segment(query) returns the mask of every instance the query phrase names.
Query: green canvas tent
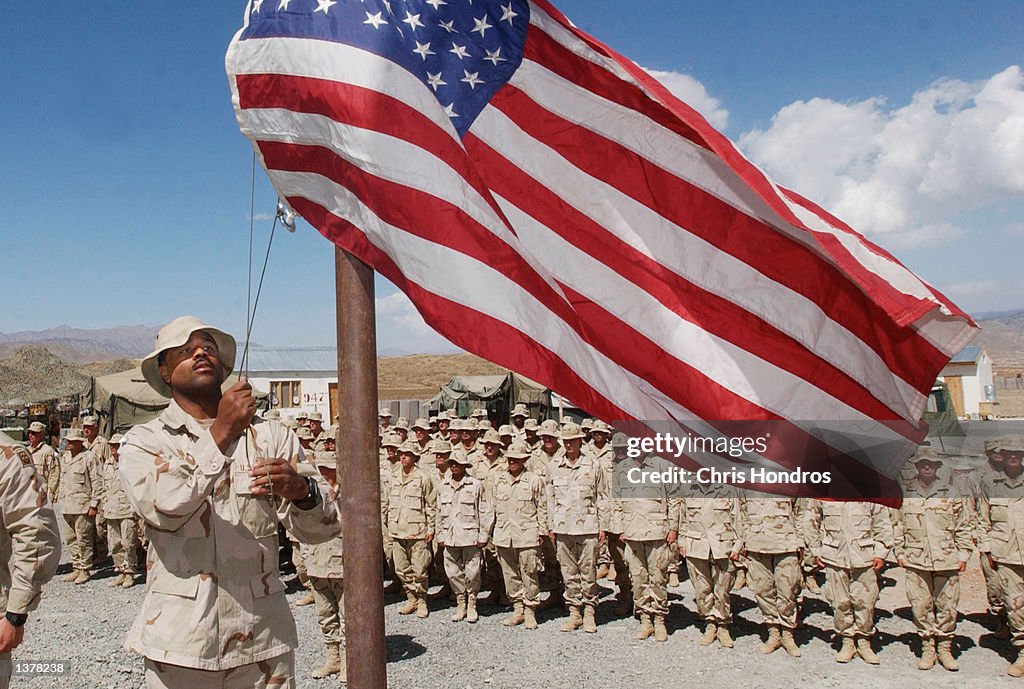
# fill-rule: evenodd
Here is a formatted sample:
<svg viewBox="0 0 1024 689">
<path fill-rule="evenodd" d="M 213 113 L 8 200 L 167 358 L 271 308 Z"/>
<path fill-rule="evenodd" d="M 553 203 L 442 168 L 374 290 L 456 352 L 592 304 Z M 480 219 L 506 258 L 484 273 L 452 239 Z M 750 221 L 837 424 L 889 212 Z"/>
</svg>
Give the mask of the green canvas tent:
<svg viewBox="0 0 1024 689">
<path fill-rule="evenodd" d="M 516 404 L 525 404 L 532 418 L 545 419 L 551 406 L 551 393 L 548 389 L 533 381 L 518 374 L 510 373 L 503 375 L 481 376 L 454 376 L 431 401 L 431 409 L 444 410 L 452 410 L 460 416 L 468 416 L 474 409 L 485 408 L 492 419 L 501 419 L 503 424 Z"/>
</svg>

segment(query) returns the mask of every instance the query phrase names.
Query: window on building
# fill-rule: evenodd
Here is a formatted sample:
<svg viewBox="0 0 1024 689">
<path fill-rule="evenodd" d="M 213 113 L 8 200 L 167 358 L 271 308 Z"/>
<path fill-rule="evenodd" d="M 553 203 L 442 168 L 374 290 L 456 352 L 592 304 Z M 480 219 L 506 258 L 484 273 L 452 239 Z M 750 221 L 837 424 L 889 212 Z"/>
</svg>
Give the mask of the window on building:
<svg viewBox="0 0 1024 689">
<path fill-rule="evenodd" d="M 301 406 L 301 381 L 272 381 L 270 385 L 271 389 L 272 405 L 276 408 L 292 408 Z"/>
</svg>

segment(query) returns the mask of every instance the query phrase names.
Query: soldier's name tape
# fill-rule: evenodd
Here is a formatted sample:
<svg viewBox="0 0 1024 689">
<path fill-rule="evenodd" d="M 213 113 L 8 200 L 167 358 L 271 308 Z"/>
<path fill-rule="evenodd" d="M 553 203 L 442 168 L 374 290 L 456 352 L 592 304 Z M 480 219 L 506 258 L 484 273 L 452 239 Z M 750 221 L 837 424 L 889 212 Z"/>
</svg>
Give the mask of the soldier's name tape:
<svg viewBox="0 0 1024 689">
<path fill-rule="evenodd" d="M 13 676 L 58 676 L 67 674 L 70 670 L 72 666 L 70 662 L 65 660 L 55 661 L 50 660 L 46 661 L 23 661 L 15 660 L 12 664 Z"/>
</svg>

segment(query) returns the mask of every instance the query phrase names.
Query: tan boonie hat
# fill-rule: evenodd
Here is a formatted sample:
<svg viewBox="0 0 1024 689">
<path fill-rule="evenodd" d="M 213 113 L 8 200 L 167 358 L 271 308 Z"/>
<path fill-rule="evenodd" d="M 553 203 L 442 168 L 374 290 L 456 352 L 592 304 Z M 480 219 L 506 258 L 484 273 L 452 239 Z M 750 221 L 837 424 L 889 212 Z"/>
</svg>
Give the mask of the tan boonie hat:
<svg viewBox="0 0 1024 689">
<path fill-rule="evenodd" d="M 501 441 L 500 437 L 498 433 L 492 429 L 489 429 L 483 434 L 482 441 L 485 444 L 490 443 L 500 445 Z"/>
<path fill-rule="evenodd" d="M 505 454 L 506 459 L 520 459 L 524 460 L 530 458 L 532 453 L 529 447 L 526 443 L 519 441 L 511 443 Z"/>
<path fill-rule="evenodd" d="M 541 423 L 537 434 L 543 436 L 559 437 L 559 430 L 557 420 L 549 419 Z"/>
<path fill-rule="evenodd" d="M 397 430 L 404 430 L 408 432 L 409 426 L 408 419 L 405 417 L 399 417 L 396 423 L 392 424 L 392 427 Z"/>
<path fill-rule="evenodd" d="M 580 426 L 579 426 L 571 422 L 562 426 L 561 433 L 562 440 L 581 439 L 585 437 Z"/>
<path fill-rule="evenodd" d="M 1001 449 L 1004 439 L 1002 438 L 995 438 L 993 439 L 988 439 L 984 441 L 984 452 L 997 452 Z"/>
<path fill-rule="evenodd" d="M 456 463 L 463 466 L 472 467 L 474 463 L 464 451 L 458 451 L 456 452 L 452 452 L 448 459 L 450 463 Z"/>
<path fill-rule="evenodd" d="M 32 422 L 28 427 L 28 432 L 38 433 L 42 433 L 46 431 L 45 425 L 40 422 Z"/>
<path fill-rule="evenodd" d="M 615 433 L 612 437 L 610 445 L 614 448 L 623 448 L 628 447 L 628 438 L 625 434 L 621 433 Z"/>
<path fill-rule="evenodd" d="M 311 430 L 307 427 L 302 426 L 295 430 L 296 434 L 299 440 L 313 440 L 313 435 Z"/>
<path fill-rule="evenodd" d="M 270 409 L 265 413 L 264 418 L 267 420 L 280 420 L 280 411 L 277 409 Z"/>
<path fill-rule="evenodd" d="M 484 418 L 488 415 L 486 410 L 482 408 L 478 408 L 473 410 L 470 414 L 471 418 Z"/>
<path fill-rule="evenodd" d="M 432 448 L 432 452 L 435 454 L 452 453 L 452 447 L 450 442 L 443 440 L 433 441 Z"/>
<path fill-rule="evenodd" d="M 335 452 L 325 451 L 314 452 L 313 462 L 315 466 L 319 468 L 321 467 L 333 469 L 337 469 L 337 456 Z"/>
<path fill-rule="evenodd" d="M 1016 454 L 1024 453 L 1024 438 L 1020 437 L 1008 437 L 1003 439 L 999 448 L 1002 452 L 1008 452 Z"/>
<path fill-rule="evenodd" d="M 610 436 L 614 430 L 608 424 L 600 420 L 594 422 L 592 428 L 592 432 L 599 432 L 607 434 Z"/>
<path fill-rule="evenodd" d="M 419 429 L 420 430 L 429 431 L 430 429 L 429 423 L 427 419 L 421 417 L 416 419 L 412 427 L 413 430 Z"/>
<path fill-rule="evenodd" d="M 322 421 L 323 419 L 322 414 L 318 411 L 309 412 L 306 418 L 310 420 Z"/>
<path fill-rule="evenodd" d="M 385 417 L 389 418 L 392 417 L 392 413 L 389 409 L 385 408 L 381 408 L 378 414 L 379 417 Z"/>
<path fill-rule="evenodd" d="M 85 442 L 87 439 L 84 434 L 80 428 L 69 428 L 65 436 L 65 440 L 69 442 L 78 441 Z"/>
<path fill-rule="evenodd" d="M 120 433 L 115 433 L 109 440 L 110 444 L 115 445 L 120 445 L 124 439 L 124 436 Z"/>
<path fill-rule="evenodd" d="M 580 427 L 583 430 L 588 430 L 592 428 L 595 420 L 587 418 L 581 422 Z"/>
<path fill-rule="evenodd" d="M 295 415 L 295 420 L 307 419 L 309 418 L 308 414 L 305 410 L 301 410 Z"/>
<path fill-rule="evenodd" d="M 524 404 L 516 404 L 513 409 L 510 415 L 510 418 L 518 416 L 528 417 L 529 415 L 527 408 Z"/>
<path fill-rule="evenodd" d="M 155 348 L 142 362 L 141 367 L 144 378 L 153 389 L 165 397 L 171 397 L 171 388 L 160 376 L 158 360 L 161 353 L 186 344 L 193 333 L 200 331 L 207 332 L 214 340 L 219 351 L 218 357 L 226 376 L 232 372 L 235 363 L 236 345 L 234 338 L 225 332 L 207 325 L 194 316 L 182 316 L 165 325 L 158 333 Z"/>
<path fill-rule="evenodd" d="M 449 426 L 449 430 L 456 430 L 460 431 L 466 428 L 464 420 L 460 418 L 456 418 L 452 420 Z"/>
<path fill-rule="evenodd" d="M 481 431 L 486 431 L 493 428 L 491 422 L 487 419 L 478 419 L 478 420 L 475 426 L 476 430 Z"/>
<path fill-rule="evenodd" d="M 411 453 L 417 457 L 421 457 L 421 450 L 419 446 L 415 443 L 409 441 L 402 443 L 398 450 L 399 454 L 407 453 Z"/>
<path fill-rule="evenodd" d="M 526 420 L 524 424 L 524 430 L 531 431 L 538 431 L 540 427 L 536 419 L 531 417 Z"/>
<path fill-rule="evenodd" d="M 499 426 L 498 432 L 499 436 L 510 436 L 514 435 L 513 430 L 511 425 L 506 425 Z"/>
<path fill-rule="evenodd" d="M 88 415 L 83 417 L 81 423 L 82 427 L 89 426 L 98 426 L 98 420 L 97 416 L 93 415 Z"/>
<path fill-rule="evenodd" d="M 923 446 L 918 448 L 918 449 L 909 461 L 915 465 L 923 461 L 927 461 L 942 466 L 942 461 L 934 450 L 927 446 Z"/>
<path fill-rule="evenodd" d="M 437 412 L 436 417 L 435 417 L 437 421 L 450 420 L 450 416 L 448 412 L 444 410 Z"/>
<path fill-rule="evenodd" d="M 400 439 L 398 435 L 393 433 L 389 433 L 384 436 L 382 447 L 393 447 L 398 448 L 402 444 Z"/>
</svg>

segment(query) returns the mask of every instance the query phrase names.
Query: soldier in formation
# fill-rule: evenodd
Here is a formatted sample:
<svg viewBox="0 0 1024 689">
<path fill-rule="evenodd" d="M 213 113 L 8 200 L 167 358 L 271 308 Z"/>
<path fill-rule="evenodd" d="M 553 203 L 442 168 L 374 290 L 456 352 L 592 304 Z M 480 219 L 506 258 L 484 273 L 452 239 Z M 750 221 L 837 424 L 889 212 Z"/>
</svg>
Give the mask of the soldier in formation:
<svg viewBox="0 0 1024 689">
<path fill-rule="evenodd" d="M 113 587 L 129 588 L 133 586 L 138 572 L 137 552 L 138 536 L 137 520 L 125 491 L 120 472 L 119 458 L 123 437 L 116 433 L 110 440 L 110 459 L 102 465 L 103 501 L 102 510 L 107 526 L 108 550 L 113 559 L 115 575 L 107 585 Z"/>
<path fill-rule="evenodd" d="M 420 451 L 414 442 L 405 442 L 398 449 L 400 471 L 391 478 L 386 515 L 392 543 L 394 569 L 405 590 L 407 601 L 399 610 L 399 614 L 407 615 L 415 613 L 418 618 L 426 618 L 429 614 L 427 599 L 428 570 L 431 559 L 430 543 L 433 539 L 437 505 L 434 485 L 427 473 L 419 468 Z"/>
<path fill-rule="evenodd" d="M 46 436 L 46 426 L 42 423 L 37 421 L 30 424 L 28 430 L 29 450 L 39 478 L 43 482 L 49 501 L 55 504 L 58 500 L 60 477 L 60 464 L 57 456 L 52 446 L 45 442 Z"/>
<path fill-rule="evenodd" d="M 67 526 L 67 544 L 71 558 L 72 570 L 63 581 L 82 585 L 90 580 L 94 552 L 95 520 L 102 490 L 98 467 L 91 451 L 85 448 L 86 438 L 81 429 L 71 427 L 65 437 L 67 449 L 60 458 L 61 474 L 59 505 Z"/>
<path fill-rule="evenodd" d="M 323 543 L 307 545 L 306 566 L 315 602 L 317 617 L 326 651 L 326 658 L 323 666 L 313 672 L 313 677 L 317 679 L 337 674 L 344 678 L 346 670 L 343 649 L 345 636 L 344 613 L 344 578 L 342 537 L 340 531 L 337 536 Z M 333 502 L 340 520 L 340 509 L 337 482 L 337 457 L 334 452 L 324 451 L 314 453 L 313 462 L 329 487 L 329 492 L 324 497 L 325 501 Z"/>
</svg>

